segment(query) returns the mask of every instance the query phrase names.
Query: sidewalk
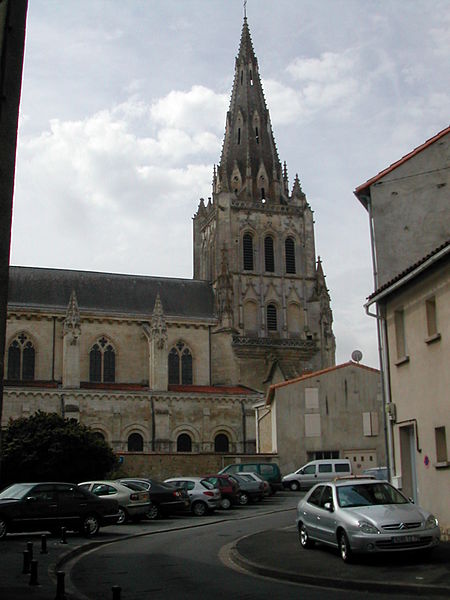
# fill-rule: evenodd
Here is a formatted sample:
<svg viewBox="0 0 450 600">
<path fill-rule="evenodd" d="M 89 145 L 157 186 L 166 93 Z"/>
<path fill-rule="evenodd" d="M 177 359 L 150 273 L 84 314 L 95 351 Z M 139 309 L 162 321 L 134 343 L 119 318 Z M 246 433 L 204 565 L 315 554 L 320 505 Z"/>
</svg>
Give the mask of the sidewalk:
<svg viewBox="0 0 450 600">
<path fill-rule="evenodd" d="M 293 528 L 288 530 L 270 530 L 239 539 L 230 550 L 230 559 L 242 568 L 252 573 L 284 580 L 312 585 L 351 590 L 389 592 L 393 594 L 404 592 L 429 597 L 450 597 L 450 543 L 442 542 L 428 558 L 415 553 L 390 554 L 365 556 L 359 556 L 354 564 L 344 564 L 337 551 L 322 545 L 306 551 L 301 548 L 296 532 Z"/>
</svg>

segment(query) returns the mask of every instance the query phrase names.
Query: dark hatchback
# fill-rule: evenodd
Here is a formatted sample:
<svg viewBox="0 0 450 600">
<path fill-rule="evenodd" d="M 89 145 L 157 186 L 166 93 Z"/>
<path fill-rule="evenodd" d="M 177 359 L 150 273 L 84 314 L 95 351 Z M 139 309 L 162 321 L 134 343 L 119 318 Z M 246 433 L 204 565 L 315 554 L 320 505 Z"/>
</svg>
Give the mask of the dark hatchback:
<svg viewBox="0 0 450 600">
<path fill-rule="evenodd" d="M 78 531 L 89 537 L 96 535 L 100 526 L 116 524 L 119 514 L 117 501 L 101 499 L 96 496 L 72 483 L 48 482 L 38 483 L 19 483 L 11 485 L 0 493 L 0 539 L 4 538 L 7 533 L 42 531 L 59 532 L 62 526 L 72 531 Z"/>
<path fill-rule="evenodd" d="M 146 515 L 148 519 L 155 519 L 159 517 L 168 516 L 175 513 L 180 513 L 190 509 L 190 499 L 185 489 L 178 489 L 173 486 L 154 479 L 146 478 L 123 478 L 116 480 L 125 485 L 131 484 L 136 488 L 148 491 L 151 502 L 148 514 Z"/>
</svg>

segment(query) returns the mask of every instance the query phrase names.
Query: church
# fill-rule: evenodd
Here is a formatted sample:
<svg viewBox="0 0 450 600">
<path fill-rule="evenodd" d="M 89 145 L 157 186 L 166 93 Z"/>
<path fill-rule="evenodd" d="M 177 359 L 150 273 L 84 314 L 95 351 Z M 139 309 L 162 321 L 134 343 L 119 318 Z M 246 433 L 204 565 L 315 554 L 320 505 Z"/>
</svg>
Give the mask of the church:
<svg viewBox="0 0 450 600">
<path fill-rule="evenodd" d="M 17 266 L 10 267 L 8 311 L 5 356 L 3 426 L 12 418 L 31 415 L 38 410 L 57 412 L 91 427 L 119 453 L 206 453 L 251 454 L 256 452 L 255 405 L 261 404 L 270 385 L 335 365 L 335 345 L 329 296 L 320 259 L 316 259 L 313 213 L 297 175 L 290 186 L 287 167 L 279 158 L 246 16 L 244 17 L 220 161 L 213 169 L 212 196 L 200 200 L 193 219 L 193 280 Z"/>
</svg>

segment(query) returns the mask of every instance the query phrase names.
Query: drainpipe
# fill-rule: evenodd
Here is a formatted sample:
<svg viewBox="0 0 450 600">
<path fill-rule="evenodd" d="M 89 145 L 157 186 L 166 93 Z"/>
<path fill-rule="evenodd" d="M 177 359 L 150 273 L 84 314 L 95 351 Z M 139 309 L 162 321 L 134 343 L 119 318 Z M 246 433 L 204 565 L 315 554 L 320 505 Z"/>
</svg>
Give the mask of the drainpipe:
<svg viewBox="0 0 450 600">
<path fill-rule="evenodd" d="M 240 402 L 241 406 L 242 420 L 242 426 L 243 446 L 243 452 L 245 455 L 246 451 L 246 422 L 245 407 L 244 402 L 241 398 Z"/>
<path fill-rule="evenodd" d="M 153 397 L 150 398 L 151 410 L 152 419 L 151 432 L 151 448 L 154 453 L 155 450 L 155 429 L 156 431 L 155 424 L 155 416 L 154 401 Z"/>
<path fill-rule="evenodd" d="M 388 479 L 392 482 L 392 478 L 394 463 L 392 423 L 387 410 L 392 401 L 391 397 L 389 367 L 389 360 L 387 346 L 387 327 L 385 318 L 381 315 L 379 306 L 376 303 L 376 313 L 369 312 L 370 302 L 364 306 L 367 315 L 377 319 L 378 347 L 381 373 L 382 385 L 383 415 L 388 475 Z M 376 255 L 374 225 L 370 195 L 365 197 L 369 218 L 370 244 L 371 244 L 372 264 L 374 280 L 374 289 L 378 290 L 378 273 Z"/>
</svg>

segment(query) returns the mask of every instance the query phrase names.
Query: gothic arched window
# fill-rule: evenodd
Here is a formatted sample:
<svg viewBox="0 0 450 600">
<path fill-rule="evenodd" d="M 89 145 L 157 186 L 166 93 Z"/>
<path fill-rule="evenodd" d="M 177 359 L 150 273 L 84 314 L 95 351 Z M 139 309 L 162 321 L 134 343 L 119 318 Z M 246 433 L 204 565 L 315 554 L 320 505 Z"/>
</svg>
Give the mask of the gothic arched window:
<svg viewBox="0 0 450 600">
<path fill-rule="evenodd" d="M 11 343 L 8 349 L 8 361 L 7 378 L 10 380 L 20 381 L 21 380 L 27 381 L 34 380 L 35 366 L 35 350 L 31 341 L 24 333 L 20 333 Z"/>
<path fill-rule="evenodd" d="M 142 452 L 143 450 L 144 443 L 142 435 L 138 433 L 133 433 L 128 436 L 127 450 L 129 451 Z"/>
<path fill-rule="evenodd" d="M 277 323 L 277 309 L 275 305 L 270 303 L 267 307 L 267 330 L 270 331 L 277 331 L 278 328 Z"/>
<path fill-rule="evenodd" d="M 293 237 L 288 237 L 285 241 L 285 253 L 286 273 L 292 274 L 296 274 L 295 250 L 295 243 Z"/>
<path fill-rule="evenodd" d="M 264 240 L 265 260 L 265 272 L 275 272 L 274 249 L 274 242 L 272 236 L 266 236 Z"/>
<path fill-rule="evenodd" d="M 185 433 L 181 433 L 177 438 L 177 452 L 191 452 L 192 450 L 192 441 L 190 435 Z"/>
<path fill-rule="evenodd" d="M 244 270 L 251 271 L 254 269 L 253 250 L 253 238 L 251 234 L 245 233 L 243 237 L 243 266 Z"/>
<path fill-rule="evenodd" d="M 168 366 L 169 384 L 182 384 L 191 385 L 193 382 L 193 362 L 192 355 L 188 347 L 181 340 L 169 351 L 168 362 Z"/>
<path fill-rule="evenodd" d="M 215 436 L 214 443 L 214 451 L 219 453 L 228 452 L 229 452 L 229 440 L 226 434 L 220 433 Z"/>
<path fill-rule="evenodd" d="M 92 346 L 89 355 L 89 381 L 99 383 L 111 383 L 115 382 L 115 351 L 111 343 L 103 336 Z"/>
</svg>

